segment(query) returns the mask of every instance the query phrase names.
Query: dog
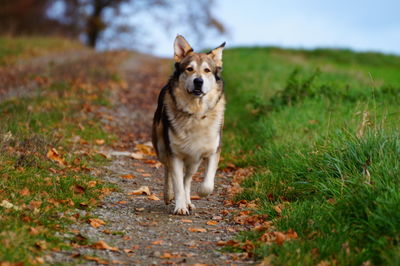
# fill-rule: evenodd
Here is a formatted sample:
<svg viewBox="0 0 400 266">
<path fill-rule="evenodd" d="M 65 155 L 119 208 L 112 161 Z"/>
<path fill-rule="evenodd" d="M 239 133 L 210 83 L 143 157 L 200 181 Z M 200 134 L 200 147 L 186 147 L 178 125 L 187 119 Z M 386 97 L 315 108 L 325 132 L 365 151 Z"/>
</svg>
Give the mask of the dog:
<svg viewBox="0 0 400 266">
<path fill-rule="evenodd" d="M 188 215 L 196 208 L 191 202 L 191 185 L 192 177 L 197 171 L 200 164 L 204 159 L 206 163 L 205 177 L 198 191 L 200 196 L 206 196 L 213 192 L 215 176 L 220 156 L 222 131 L 224 121 L 225 99 L 223 81 L 221 77 L 222 65 L 222 53 L 225 46 L 225 42 L 218 47 L 207 53 L 195 53 L 183 36 L 178 35 L 174 42 L 174 52 L 175 70 L 168 82 L 161 90 L 158 99 L 158 105 L 154 115 L 152 131 L 152 142 L 158 157 L 165 169 L 164 200 L 167 205 L 175 198 L 175 206 L 173 213 L 179 215 Z"/>
</svg>

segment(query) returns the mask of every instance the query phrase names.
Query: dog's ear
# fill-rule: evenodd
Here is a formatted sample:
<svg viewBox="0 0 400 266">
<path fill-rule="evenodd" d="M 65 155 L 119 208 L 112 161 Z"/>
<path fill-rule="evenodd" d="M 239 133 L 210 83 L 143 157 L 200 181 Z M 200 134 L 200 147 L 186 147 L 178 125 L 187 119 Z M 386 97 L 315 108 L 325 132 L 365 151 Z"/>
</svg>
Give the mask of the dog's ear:
<svg viewBox="0 0 400 266">
<path fill-rule="evenodd" d="M 212 58 L 215 62 L 217 67 L 222 67 L 222 53 L 226 43 L 224 42 L 218 47 L 214 49 L 208 53 Z"/>
<path fill-rule="evenodd" d="M 175 40 L 174 43 L 174 60 L 179 63 L 183 58 L 193 51 L 192 47 L 189 44 L 182 35 L 178 35 Z"/>
</svg>

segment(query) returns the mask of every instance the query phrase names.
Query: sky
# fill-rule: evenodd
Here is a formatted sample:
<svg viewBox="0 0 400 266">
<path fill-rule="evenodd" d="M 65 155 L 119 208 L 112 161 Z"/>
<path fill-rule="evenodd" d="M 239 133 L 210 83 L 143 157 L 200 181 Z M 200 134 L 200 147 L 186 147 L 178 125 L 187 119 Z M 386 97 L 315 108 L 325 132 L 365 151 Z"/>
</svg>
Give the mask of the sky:
<svg viewBox="0 0 400 266">
<path fill-rule="evenodd" d="M 348 48 L 358 51 L 377 51 L 387 53 L 400 54 L 400 0 L 337 0 L 333 1 L 313 0 L 245 0 L 215 0 L 213 11 L 214 15 L 225 24 L 228 30 L 227 35 L 215 34 L 209 34 L 201 45 L 196 45 L 196 38 L 181 28 L 171 28 L 165 35 L 165 31 L 155 27 L 149 32 L 157 41 L 150 51 L 147 47 L 147 52 L 160 56 L 172 57 L 172 43 L 177 33 L 186 33 L 185 37 L 195 50 L 215 47 L 226 40 L 227 47 L 248 46 L 275 46 L 295 48 Z"/>
</svg>

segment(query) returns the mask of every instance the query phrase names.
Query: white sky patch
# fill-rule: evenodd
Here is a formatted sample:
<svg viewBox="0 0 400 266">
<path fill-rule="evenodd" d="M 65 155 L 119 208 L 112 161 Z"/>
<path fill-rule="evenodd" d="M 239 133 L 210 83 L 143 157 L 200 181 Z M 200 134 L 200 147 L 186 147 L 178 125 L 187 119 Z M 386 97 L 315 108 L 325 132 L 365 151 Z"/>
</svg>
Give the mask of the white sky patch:
<svg viewBox="0 0 400 266">
<path fill-rule="evenodd" d="M 229 33 L 226 37 L 213 34 L 206 39 L 201 47 L 197 46 L 194 36 L 178 27 L 170 28 L 167 34 L 157 26 L 150 30 L 155 42 L 151 52 L 157 55 L 171 57 L 173 52 L 172 46 L 176 33 L 183 34 L 196 51 L 206 48 L 214 48 L 224 41 L 227 41 L 227 48 L 239 46 L 265 46 L 270 45 L 297 48 L 314 48 L 319 47 L 342 48 L 348 48 L 360 51 L 369 50 L 400 54 L 400 18 L 398 14 L 400 7 L 400 1 L 389 0 L 377 1 L 368 0 L 362 1 L 358 0 L 350 1 L 340 0 L 328 2 L 327 1 L 307 0 L 302 1 L 288 0 L 279 1 L 265 0 L 234 1 L 229 0 L 217 0 L 214 14 L 227 26 Z"/>
</svg>

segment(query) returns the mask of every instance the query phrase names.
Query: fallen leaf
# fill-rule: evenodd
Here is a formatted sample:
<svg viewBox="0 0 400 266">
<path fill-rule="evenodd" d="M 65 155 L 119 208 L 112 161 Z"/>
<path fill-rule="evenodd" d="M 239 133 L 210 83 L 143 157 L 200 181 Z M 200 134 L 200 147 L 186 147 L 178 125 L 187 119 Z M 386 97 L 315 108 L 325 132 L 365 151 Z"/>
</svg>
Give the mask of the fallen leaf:
<svg viewBox="0 0 400 266">
<path fill-rule="evenodd" d="M 138 151 L 138 152 L 143 154 L 146 155 L 154 156 L 156 155 L 151 146 L 142 144 L 136 144 L 135 147 Z"/>
<path fill-rule="evenodd" d="M 129 193 L 129 195 L 151 195 L 150 190 L 148 186 L 141 186 L 140 188 Z"/>
<path fill-rule="evenodd" d="M 30 207 L 33 208 L 38 208 L 42 205 L 42 201 L 38 201 L 32 200 L 29 202 Z"/>
<path fill-rule="evenodd" d="M 95 142 L 97 145 L 103 145 L 105 142 L 105 140 L 103 139 L 96 139 Z"/>
<path fill-rule="evenodd" d="M 13 208 L 13 209 L 17 210 L 20 208 L 7 201 L 8 200 L 4 200 L 0 203 L 0 207 L 3 207 L 7 209 Z"/>
<path fill-rule="evenodd" d="M 159 201 L 161 199 L 159 198 L 154 194 L 152 194 L 148 196 L 148 199 L 155 201 Z"/>
<path fill-rule="evenodd" d="M 61 158 L 60 154 L 58 152 L 55 148 L 51 148 L 51 150 L 50 148 L 46 155 L 48 159 L 49 159 L 58 163 L 62 166 L 65 166 L 65 162 L 63 158 Z"/>
<path fill-rule="evenodd" d="M 118 201 L 115 203 L 120 204 L 127 204 L 127 201 L 125 201 L 121 200 L 123 201 Z"/>
<path fill-rule="evenodd" d="M 96 218 L 91 218 L 88 220 L 90 225 L 95 228 L 97 228 L 106 224 L 103 220 Z"/>
<path fill-rule="evenodd" d="M 164 253 L 162 253 L 164 254 L 159 257 L 165 259 L 175 258 L 179 258 L 182 256 L 179 254 L 173 254 L 166 252 Z"/>
<path fill-rule="evenodd" d="M 227 241 L 219 241 L 215 244 L 218 246 L 223 246 L 227 245 Z"/>
<path fill-rule="evenodd" d="M 46 250 L 47 248 L 47 244 L 44 240 L 40 240 L 40 241 L 35 242 L 35 246 L 41 250 Z"/>
<path fill-rule="evenodd" d="M 156 164 L 159 162 L 155 160 L 152 160 L 148 159 L 150 160 L 145 160 L 144 163 L 149 164 Z"/>
<path fill-rule="evenodd" d="M 30 195 L 30 192 L 28 188 L 26 187 L 24 188 L 20 191 L 20 195 L 25 196 Z"/>
<path fill-rule="evenodd" d="M 123 174 L 125 175 L 121 175 L 120 177 L 126 179 L 133 179 L 135 176 L 131 174 Z"/>
<path fill-rule="evenodd" d="M 187 229 L 191 232 L 207 232 L 207 230 L 203 228 L 189 228 Z"/>
<path fill-rule="evenodd" d="M 282 212 L 282 209 L 283 205 L 281 204 L 277 204 L 279 205 L 274 206 L 274 210 L 279 214 L 283 213 Z"/>
<path fill-rule="evenodd" d="M 97 257 L 89 256 L 83 256 L 84 259 L 97 262 L 99 264 L 109 264 L 109 262 L 103 259 Z"/>
<path fill-rule="evenodd" d="M 163 242 L 163 240 L 159 240 L 151 242 L 152 245 L 161 245 Z"/>
<path fill-rule="evenodd" d="M 145 208 L 135 208 L 135 211 L 141 212 L 145 210 Z"/>
<path fill-rule="evenodd" d="M 214 220 L 210 220 L 209 222 L 208 220 L 206 224 L 209 225 L 217 225 L 218 223 L 218 222 Z"/>
<path fill-rule="evenodd" d="M 130 155 L 131 158 L 135 159 L 140 160 L 144 158 L 143 154 L 134 152 L 133 151 Z"/>
<path fill-rule="evenodd" d="M 88 187 L 92 188 L 96 186 L 97 182 L 98 181 L 89 181 L 88 183 Z"/>
<path fill-rule="evenodd" d="M 82 194 L 85 193 L 85 188 L 83 186 L 76 184 L 72 187 L 72 188 L 74 192 L 78 194 Z"/>
<path fill-rule="evenodd" d="M 186 223 L 191 223 L 194 221 L 187 219 L 182 219 L 181 222 Z"/>
<path fill-rule="evenodd" d="M 275 232 L 275 238 L 276 236 L 275 242 L 279 245 L 280 245 L 286 240 L 286 236 L 281 232 Z"/>
<path fill-rule="evenodd" d="M 201 197 L 197 195 L 194 195 L 190 197 L 192 201 L 193 200 L 200 200 L 201 198 Z"/>
<path fill-rule="evenodd" d="M 117 251 L 120 249 L 117 247 L 112 247 L 107 244 L 107 243 L 102 240 L 98 241 L 90 246 L 96 249 L 109 250 L 113 251 Z"/>
<path fill-rule="evenodd" d="M 122 250 L 126 253 L 132 253 L 135 251 L 131 249 L 124 249 Z"/>
<path fill-rule="evenodd" d="M 145 177 L 151 177 L 152 175 L 147 173 L 143 173 L 142 176 Z"/>
<path fill-rule="evenodd" d="M 37 228 L 31 227 L 29 229 L 29 234 L 33 235 L 37 235 L 41 233 L 39 231 Z"/>
</svg>

